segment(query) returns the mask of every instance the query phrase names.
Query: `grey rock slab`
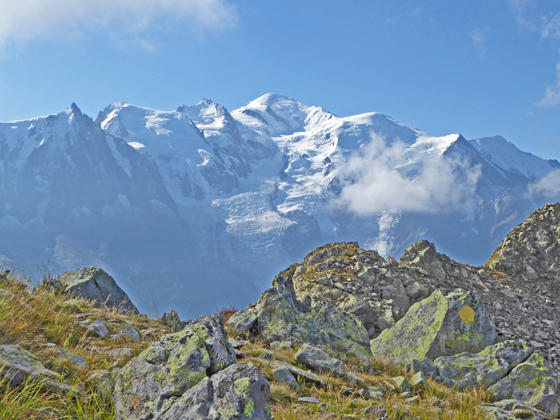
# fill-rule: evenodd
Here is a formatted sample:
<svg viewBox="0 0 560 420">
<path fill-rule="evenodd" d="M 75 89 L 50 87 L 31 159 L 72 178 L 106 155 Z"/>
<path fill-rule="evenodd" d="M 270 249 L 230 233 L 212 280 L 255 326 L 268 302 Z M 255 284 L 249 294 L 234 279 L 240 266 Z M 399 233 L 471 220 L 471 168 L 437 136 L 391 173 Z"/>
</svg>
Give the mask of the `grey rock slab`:
<svg viewBox="0 0 560 420">
<path fill-rule="evenodd" d="M 554 416 L 559 416 L 559 406 L 558 383 L 554 378 L 543 357 L 539 352 L 535 352 L 525 361 L 516 366 L 510 373 L 498 382 L 488 388 L 489 392 L 498 400 L 509 399 L 514 399 L 543 411 L 549 415 Z"/>
<path fill-rule="evenodd" d="M 484 403 L 479 406 L 484 413 L 487 420 L 514 420 L 519 418 L 533 420 L 547 420 L 551 417 L 546 413 L 512 398 L 507 400 L 503 400 L 493 403 Z"/>
<path fill-rule="evenodd" d="M 272 364 L 273 369 L 287 369 L 294 377 L 322 386 L 326 386 L 328 382 L 327 379 L 312 372 L 304 370 L 285 362 L 278 361 L 274 361 Z"/>
<path fill-rule="evenodd" d="M 395 390 L 400 393 L 407 392 L 411 390 L 411 386 L 410 382 L 404 377 L 402 376 L 392 377 L 391 381 L 395 387 Z"/>
<path fill-rule="evenodd" d="M 113 398 L 118 418 L 141 419 L 162 416 L 177 398 L 201 382 L 236 363 L 236 357 L 218 316 L 205 316 L 188 325 L 181 331 L 163 336 L 159 342 L 153 343 L 138 356 L 130 360 L 121 370 L 117 377 Z"/>
<path fill-rule="evenodd" d="M 343 362 L 330 356 L 328 353 L 318 348 L 305 343 L 295 355 L 295 360 L 314 371 L 332 374 L 333 376 L 342 377 L 346 376 L 346 368 Z"/>
<path fill-rule="evenodd" d="M 411 378 L 410 383 L 412 390 L 427 390 L 431 389 L 431 387 L 427 380 L 426 376 L 422 371 L 418 372 Z"/>
<path fill-rule="evenodd" d="M 116 348 L 118 349 L 114 349 L 107 351 L 107 354 L 112 357 L 117 358 L 129 358 L 134 356 L 134 350 L 131 348 Z"/>
<path fill-rule="evenodd" d="M 249 420 L 267 420 L 271 419 L 270 408 L 270 387 L 264 375 L 251 364 L 239 363 L 230 366 L 191 388 L 175 400 L 171 404 L 158 418 L 162 420 L 191 419 L 228 420 L 232 419 Z"/>
<path fill-rule="evenodd" d="M 278 383 L 287 385 L 293 389 L 298 390 L 302 388 L 298 383 L 296 379 L 289 369 L 283 368 L 273 369 L 272 373 L 275 379 Z"/>
<path fill-rule="evenodd" d="M 110 337 L 116 340 L 123 339 L 127 339 L 134 342 L 138 342 L 141 340 L 141 336 L 139 332 L 134 328 L 130 327 L 129 327 L 116 331 L 117 332 Z"/>
<path fill-rule="evenodd" d="M 106 338 L 109 334 L 109 330 L 107 326 L 101 320 L 97 319 L 96 320 L 88 324 L 86 328 L 90 335 L 100 338 Z"/>
<path fill-rule="evenodd" d="M 320 400 L 318 398 L 314 397 L 300 397 L 299 399 L 298 397 L 298 402 L 299 402 L 307 404 L 319 404 L 320 402 Z"/>
<path fill-rule="evenodd" d="M 45 368 L 37 357 L 29 352 L 23 349 L 18 345 L 0 345 L 0 377 L 6 378 L 11 385 L 18 386 L 22 384 L 27 380 L 34 382 L 40 382 L 48 389 L 52 391 L 60 391 L 67 392 L 73 390 L 69 385 L 62 383 L 61 375 Z"/>
<path fill-rule="evenodd" d="M 424 359 L 420 360 L 413 360 L 407 367 L 414 372 L 422 372 L 425 376 L 433 378 L 438 378 L 438 373 L 437 368 L 434 363 L 431 359 Z"/>
<path fill-rule="evenodd" d="M 64 349 L 56 347 L 51 347 L 50 351 L 57 353 L 61 359 L 65 360 L 72 365 L 79 367 L 83 369 L 89 369 L 89 365 L 84 358 L 78 355 L 71 353 Z"/>
<path fill-rule="evenodd" d="M 462 352 L 476 352 L 495 342 L 497 334 L 493 324 L 485 310 L 483 302 L 473 292 L 456 291 L 445 295 L 437 289 L 430 297 L 414 304 L 403 317 L 392 327 L 383 331 L 379 336 L 371 341 L 371 351 L 373 355 L 383 357 L 394 363 L 406 366 L 415 360 L 430 359 L 446 355 L 452 355 Z"/>
<path fill-rule="evenodd" d="M 94 300 L 98 306 L 104 304 L 109 306 L 118 308 L 127 312 L 138 313 L 137 309 L 128 296 L 118 285 L 113 278 L 104 271 L 98 268 L 92 267 L 85 267 L 72 272 L 67 272 L 60 275 L 57 279 L 50 282 L 50 285 L 64 293 L 71 296 L 75 296 L 90 300 Z"/>
<path fill-rule="evenodd" d="M 446 356 L 438 358 L 433 362 L 437 367 L 440 380 L 449 385 L 462 389 L 483 386 L 487 387 L 497 382 L 504 377 L 517 365 L 525 360 L 531 355 L 533 351 L 525 342 L 509 340 L 492 345 L 477 353 L 462 353 L 452 356 Z"/>
</svg>

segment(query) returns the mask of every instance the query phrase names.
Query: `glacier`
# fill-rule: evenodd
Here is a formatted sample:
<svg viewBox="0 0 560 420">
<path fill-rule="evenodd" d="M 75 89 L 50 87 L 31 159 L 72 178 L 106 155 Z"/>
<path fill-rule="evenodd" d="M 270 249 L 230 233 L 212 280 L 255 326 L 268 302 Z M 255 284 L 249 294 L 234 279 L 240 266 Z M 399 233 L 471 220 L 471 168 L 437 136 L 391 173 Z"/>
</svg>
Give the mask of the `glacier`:
<svg viewBox="0 0 560 420">
<path fill-rule="evenodd" d="M 172 308 L 188 318 L 232 306 L 242 307 L 256 299 L 278 271 L 303 258 L 307 252 L 327 242 L 358 241 L 362 247 L 375 248 L 386 256 L 397 256 L 416 239 L 428 239 L 449 256 L 473 264 L 483 263 L 509 230 L 542 204 L 560 199 L 560 189 L 549 186 L 560 171 L 560 163 L 523 152 L 501 136 L 467 140 L 460 133 L 437 137 L 407 126 L 386 115 L 374 112 L 340 117 L 317 106 L 308 106 L 282 95 L 266 94 L 231 112 L 210 99 L 167 112 L 124 103 L 110 104 L 93 120 L 73 104 L 64 112 L 29 120 L 0 123 L 0 265 L 19 270 L 33 281 L 82 266 L 95 265 L 111 273 L 142 311 L 156 316 Z"/>
</svg>

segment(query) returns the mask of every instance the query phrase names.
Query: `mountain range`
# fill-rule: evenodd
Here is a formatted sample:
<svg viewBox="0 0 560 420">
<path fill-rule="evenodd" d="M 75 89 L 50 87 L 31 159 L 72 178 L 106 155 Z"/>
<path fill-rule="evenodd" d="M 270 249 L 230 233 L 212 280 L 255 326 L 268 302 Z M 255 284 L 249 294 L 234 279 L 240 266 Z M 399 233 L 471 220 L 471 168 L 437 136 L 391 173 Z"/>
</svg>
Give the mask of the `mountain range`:
<svg viewBox="0 0 560 420">
<path fill-rule="evenodd" d="M 435 137 L 378 113 L 339 117 L 319 107 L 305 105 L 283 96 L 267 94 L 232 112 L 209 99 L 192 106 L 180 106 L 174 111 L 161 111 L 123 103 L 113 104 L 102 110 L 94 121 L 74 104 L 59 114 L 0 124 L 0 255 L 4 266 L 14 266 L 33 279 L 93 264 L 115 276 L 142 312 L 158 314 L 173 307 L 183 316 L 193 316 L 232 305 L 240 307 L 257 299 L 275 273 L 326 242 L 354 241 L 385 256 L 398 256 L 417 239 L 428 239 L 448 255 L 474 265 L 486 261 L 508 231 L 542 204 L 560 199 L 560 163 L 521 151 L 501 136 L 468 140 L 458 134 Z"/>
</svg>

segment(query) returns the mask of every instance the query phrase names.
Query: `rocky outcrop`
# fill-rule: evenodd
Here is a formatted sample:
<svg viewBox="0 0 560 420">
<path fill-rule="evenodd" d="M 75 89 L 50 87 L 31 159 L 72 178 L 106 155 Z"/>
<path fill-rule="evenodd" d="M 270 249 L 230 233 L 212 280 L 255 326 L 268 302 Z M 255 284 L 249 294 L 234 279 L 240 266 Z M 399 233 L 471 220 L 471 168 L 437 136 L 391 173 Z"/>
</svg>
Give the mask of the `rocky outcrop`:
<svg viewBox="0 0 560 420">
<path fill-rule="evenodd" d="M 296 266 L 293 277 L 294 290 L 298 299 L 310 306 L 322 305 L 325 301 L 354 315 L 362 322 L 371 338 L 376 336 L 383 330 L 392 325 L 403 316 L 413 303 L 429 295 L 430 290 L 406 272 L 390 264 L 375 251 L 360 250 L 357 243 L 349 242 L 326 245 L 315 250 L 306 257 L 303 263 Z"/>
<path fill-rule="evenodd" d="M 486 265 L 491 268 L 528 283 L 537 281 L 541 282 L 547 279 L 560 277 L 560 203 L 552 205 L 547 205 L 537 210 L 528 218 L 509 233 L 489 260 Z"/>
<path fill-rule="evenodd" d="M 273 307 L 278 307 L 268 291 L 259 304 L 234 316 L 232 322 L 244 330 L 254 329 L 255 333 L 265 332 L 266 336 L 281 341 L 308 342 L 315 345 L 324 345 L 329 341 L 313 337 L 308 340 L 293 339 L 307 335 L 296 326 L 304 314 L 320 311 L 324 307 L 351 314 L 363 324 L 371 340 L 401 319 L 411 306 L 437 290 L 447 294 L 458 288 L 473 293 L 481 299 L 496 329 L 498 341 L 511 340 L 524 340 L 542 353 L 558 380 L 560 369 L 560 314 L 554 307 L 560 300 L 560 276 L 555 269 L 549 270 L 560 258 L 559 203 L 538 210 L 512 232 L 484 267 L 471 266 L 454 261 L 445 255 L 437 252 L 434 244 L 427 241 L 418 241 L 406 249 L 398 261 L 391 258 L 387 261 L 374 251 L 360 249 L 357 243 L 350 242 L 329 244 L 310 252 L 302 263 L 296 264 L 283 273 L 283 281 L 292 292 L 289 298 L 280 297 L 277 301 L 290 301 L 289 309 L 299 315 L 287 315 L 282 308 L 273 316 L 257 314 L 271 312 Z M 530 281 L 521 267 L 527 261 L 539 276 L 538 281 Z M 275 319 L 282 319 L 281 328 L 274 328 Z M 313 322 L 303 321 L 303 331 Z M 537 254 L 537 263 L 531 256 L 534 249 Z M 275 283 L 273 294 L 279 292 Z M 264 308 L 263 304 L 270 304 L 272 308 Z M 342 331 L 337 336 L 345 336 Z"/>
<path fill-rule="evenodd" d="M 479 351 L 496 341 L 496 332 L 487 314 L 481 301 L 472 293 L 458 291 L 445 295 L 439 291 L 435 291 L 431 296 L 413 305 L 404 317 L 399 320 L 394 326 L 384 331 L 376 338 L 371 341 L 371 350 L 373 355 L 384 358 L 400 365 L 409 365 L 415 360 L 432 359 L 445 355 L 452 355 L 466 351 Z"/>
<path fill-rule="evenodd" d="M 550 415 L 556 417 L 559 415 L 559 402 L 558 385 L 545 363 L 543 356 L 539 353 L 535 352 L 526 360 L 522 363 L 518 364 L 508 375 L 488 388 L 489 392 L 498 400 L 509 399 L 515 399 L 541 410 Z"/>
<path fill-rule="evenodd" d="M 294 267 L 278 275 L 273 281 L 273 287 L 263 293 L 256 305 L 250 306 L 244 311 L 236 313 L 226 323 L 233 328 L 257 335 L 269 343 L 288 340 L 300 343 L 306 343 L 323 346 L 339 353 L 352 353 L 360 355 L 368 355 L 368 335 L 362 323 L 358 318 L 326 301 L 311 304 L 303 302 L 297 298 L 292 280 L 294 273 Z"/>
<path fill-rule="evenodd" d="M 295 354 L 295 360 L 307 367 L 315 371 L 332 374 L 333 376 L 342 377 L 346 376 L 346 367 L 343 362 L 332 357 L 322 350 L 318 348 L 306 344 Z"/>
<path fill-rule="evenodd" d="M 13 386 L 18 386 L 28 381 L 42 384 L 46 389 L 58 392 L 67 392 L 71 390 L 70 386 L 62 382 L 61 376 L 57 373 L 45 368 L 39 359 L 34 355 L 23 349 L 18 345 L 0 345 L 0 377 L 5 378 Z"/>
<path fill-rule="evenodd" d="M 503 400 L 495 403 L 489 403 L 481 404 L 480 407 L 484 413 L 487 420 L 513 420 L 517 419 L 538 420 L 546 420 L 550 419 L 550 416 L 543 412 L 535 408 L 522 403 L 522 402 L 515 400 Z"/>
<path fill-rule="evenodd" d="M 237 367 L 235 354 L 218 316 L 201 318 L 178 332 L 164 336 L 159 342 L 154 343 L 124 366 L 117 378 L 113 394 L 115 407 L 119 419 L 145 419 L 198 418 L 230 419 L 235 418 L 260 419 L 268 418 L 266 406 L 269 396 L 268 382 L 254 367 L 247 365 Z"/>
<path fill-rule="evenodd" d="M 439 378 L 448 385 L 461 389 L 484 386 L 487 387 L 497 382 L 508 374 L 513 368 L 527 359 L 533 352 L 525 342 L 510 341 L 506 341 L 487 347 L 479 353 L 462 353 L 451 356 L 446 356 L 435 359 L 434 363 L 437 369 Z"/>
<path fill-rule="evenodd" d="M 103 270 L 93 267 L 85 267 L 72 272 L 66 272 L 59 276 L 56 280 L 51 280 L 49 284 L 57 290 L 68 295 L 93 300 L 99 305 L 105 304 L 122 310 L 128 312 L 138 313 L 138 311 L 127 295 L 117 284 L 114 279 Z"/>
<path fill-rule="evenodd" d="M 175 400 L 168 410 L 160 418 L 164 420 L 189 419 L 244 420 L 266 420 L 271 418 L 269 401 L 270 397 L 269 385 L 263 374 L 251 364 L 238 363 L 230 366 L 189 389 L 185 393 Z"/>
</svg>

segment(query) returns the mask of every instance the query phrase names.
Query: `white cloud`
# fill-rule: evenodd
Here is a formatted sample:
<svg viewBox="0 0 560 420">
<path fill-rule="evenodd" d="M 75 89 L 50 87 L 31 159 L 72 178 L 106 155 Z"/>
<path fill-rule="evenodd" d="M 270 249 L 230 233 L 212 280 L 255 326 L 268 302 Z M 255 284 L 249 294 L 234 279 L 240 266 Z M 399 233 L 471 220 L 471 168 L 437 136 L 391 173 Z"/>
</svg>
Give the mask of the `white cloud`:
<svg viewBox="0 0 560 420">
<path fill-rule="evenodd" d="M 213 30 L 227 27 L 235 24 L 235 12 L 226 0 L 26 0 L 20 1 L 0 0 L 0 45 L 15 42 L 39 40 L 55 38 L 66 39 L 83 35 L 88 31 L 123 31 L 135 37 L 144 38 L 171 27 L 179 27 L 195 31 L 201 28 Z"/>
<path fill-rule="evenodd" d="M 557 74 L 556 77 L 556 81 L 555 85 L 549 86 L 546 87 L 545 94 L 537 104 L 538 106 L 545 107 L 553 107 L 560 104 L 560 62 L 556 67 Z"/>
<path fill-rule="evenodd" d="M 484 57 L 487 51 L 486 36 L 488 31 L 488 27 L 477 28 L 469 33 L 473 46 L 480 57 Z"/>
<path fill-rule="evenodd" d="M 545 177 L 538 181 L 529 185 L 529 192 L 533 195 L 538 195 L 543 196 L 546 198 L 552 198 L 557 199 L 560 195 L 560 168 L 549 173 Z"/>
<path fill-rule="evenodd" d="M 365 149 L 349 158 L 339 176 L 343 183 L 342 191 L 333 204 L 362 216 L 368 216 L 389 211 L 418 212 L 429 213 L 461 209 L 468 212 L 480 175 L 480 168 L 471 168 L 461 162 L 455 161 L 438 153 L 425 153 L 419 161 L 410 163 L 406 145 L 399 143 L 387 145 L 384 139 L 375 136 Z"/>
<path fill-rule="evenodd" d="M 546 38 L 560 38 L 560 12 L 552 16 L 546 16 L 542 17 L 541 33 L 541 37 Z"/>
</svg>

